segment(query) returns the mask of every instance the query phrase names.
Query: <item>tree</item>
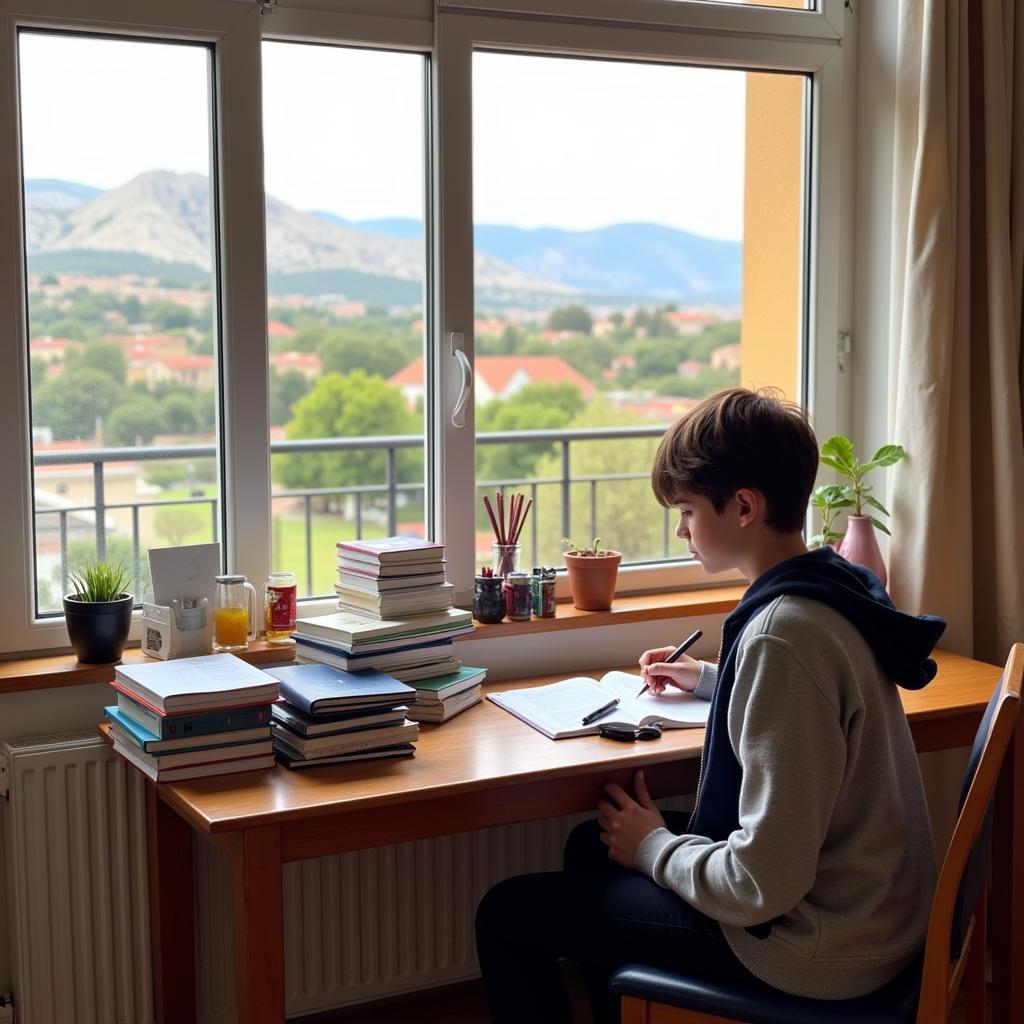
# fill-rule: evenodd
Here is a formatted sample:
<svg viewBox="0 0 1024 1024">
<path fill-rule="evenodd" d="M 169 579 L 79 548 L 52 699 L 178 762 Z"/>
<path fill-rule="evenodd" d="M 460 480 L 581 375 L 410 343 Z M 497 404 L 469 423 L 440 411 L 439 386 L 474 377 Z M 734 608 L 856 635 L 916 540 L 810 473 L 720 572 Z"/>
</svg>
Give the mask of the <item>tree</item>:
<svg viewBox="0 0 1024 1024">
<path fill-rule="evenodd" d="M 635 371 L 638 378 L 658 377 L 676 372 L 683 355 L 678 344 L 678 340 L 659 339 L 654 340 L 650 339 L 637 343 L 635 350 Z"/>
<path fill-rule="evenodd" d="M 143 309 L 143 315 L 145 319 L 163 330 L 170 330 L 184 328 L 191 326 L 193 322 L 193 313 L 189 307 L 166 299 L 159 299 L 145 305 Z"/>
<path fill-rule="evenodd" d="M 94 368 L 80 367 L 68 369 L 58 377 L 47 380 L 34 392 L 33 425 L 51 427 L 55 440 L 90 439 L 95 436 L 97 420 L 105 418 L 121 399 L 123 390 L 110 375 Z"/>
<path fill-rule="evenodd" d="M 570 383 L 537 382 L 527 385 L 509 399 L 492 400 L 482 407 L 477 417 L 476 426 L 479 433 L 563 428 L 583 409 L 583 399 L 578 387 Z M 496 445 L 477 445 L 477 472 L 480 479 L 501 482 L 535 476 L 535 466 L 542 455 L 556 453 L 557 446 L 545 443 L 516 443 Z"/>
<path fill-rule="evenodd" d="M 302 373 L 291 369 L 280 373 L 272 369 L 269 382 L 270 423 L 274 426 L 285 425 L 291 416 L 293 406 L 310 391 L 312 385 Z"/>
<path fill-rule="evenodd" d="M 567 306 L 557 308 L 550 313 L 548 320 L 548 329 L 555 330 L 575 331 L 590 335 L 593 325 L 592 316 L 587 308 L 579 304 L 572 304 Z"/>
<path fill-rule="evenodd" d="M 178 546 L 197 537 L 202 538 L 204 529 L 208 530 L 210 521 L 209 516 L 200 508 L 193 505 L 169 505 L 156 508 L 154 514 L 154 529 L 158 537 L 166 541 L 168 546 Z"/>
<path fill-rule="evenodd" d="M 381 379 L 358 370 L 347 375 L 331 373 L 321 377 L 312 390 L 294 405 L 292 419 L 287 423 L 286 436 L 290 439 L 329 438 L 357 438 L 384 435 L 419 434 L 423 424 L 408 409 L 399 389 L 389 386 Z M 274 477 L 289 488 L 315 488 L 380 483 L 386 481 L 386 452 L 372 450 L 324 452 L 274 457 Z M 396 463 L 398 480 L 408 482 L 422 480 L 423 457 L 419 451 L 398 451 Z"/>
<path fill-rule="evenodd" d="M 719 323 L 708 325 L 697 338 L 693 339 L 689 347 L 690 351 L 690 358 L 705 362 L 709 361 L 711 352 L 715 349 L 726 345 L 738 343 L 740 339 L 740 321 L 724 321 Z"/>
<path fill-rule="evenodd" d="M 198 426 L 194 397 L 179 391 L 168 395 L 159 401 L 164 423 L 163 429 L 168 433 L 183 435 L 192 435 L 196 433 Z"/>
<path fill-rule="evenodd" d="M 359 335 L 339 331 L 332 332 L 323 339 L 317 349 L 323 372 L 346 374 L 359 369 L 371 376 L 390 377 L 409 362 L 407 354 L 395 340 L 384 335 Z"/>
<path fill-rule="evenodd" d="M 126 381 L 126 361 L 123 347 L 116 342 L 96 340 L 88 343 L 82 353 L 68 352 L 67 365 L 70 370 L 78 366 L 90 367 L 106 373 L 123 387 Z"/>
<path fill-rule="evenodd" d="M 115 446 L 130 446 L 150 443 L 156 435 L 164 430 L 164 415 L 160 404 L 150 396 L 132 395 L 114 409 L 106 420 L 104 440 L 106 445 Z"/>
<path fill-rule="evenodd" d="M 664 514 L 651 494 L 648 473 L 659 437 L 632 440 L 576 441 L 570 447 L 571 477 L 578 481 L 571 486 L 569 536 L 601 536 L 603 546 L 622 551 L 626 560 L 659 558 L 663 552 Z M 561 511 L 560 483 L 540 486 L 534 512 L 537 516 L 538 558 L 541 563 L 560 565 L 562 549 L 559 540 L 563 534 Z M 617 409 L 598 396 L 581 410 L 569 426 L 575 429 L 643 424 L 647 422 L 633 414 Z M 597 483 L 596 522 L 591 523 L 591 492 L 588 478 L 620 473 L 640 473 L 638 480 L 616 480 Z M 561 477 L 561 455 L 546 455 L 539 460 L 535 471 L 538 477 Z"/>
</svg>

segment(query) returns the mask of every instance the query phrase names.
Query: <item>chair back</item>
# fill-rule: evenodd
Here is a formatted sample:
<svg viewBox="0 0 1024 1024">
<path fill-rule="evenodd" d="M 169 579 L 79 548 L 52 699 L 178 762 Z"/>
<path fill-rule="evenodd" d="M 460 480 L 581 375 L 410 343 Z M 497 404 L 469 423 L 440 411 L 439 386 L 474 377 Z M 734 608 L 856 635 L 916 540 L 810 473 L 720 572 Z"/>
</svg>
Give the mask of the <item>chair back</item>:
<svg viewBox="0 0 1024 1024">
<path fill-rule="evenodd" d="M 992 811 L 996 783 L 1019 717 L 1024 659 L 1024 644 L 1014 644 L 1001 677 L 983 715 L 970 756 L 962 791 L 958 818 L 939 876 L 928 926 L 918 1014 L 918 1021 L 946 1020 L 951 994 L 964 971 L 964 962 L 973 938 L 984 944 L 983 930 L 975 919 L 976 908 L 982 908 L 990 870 Z"/>
</svg>

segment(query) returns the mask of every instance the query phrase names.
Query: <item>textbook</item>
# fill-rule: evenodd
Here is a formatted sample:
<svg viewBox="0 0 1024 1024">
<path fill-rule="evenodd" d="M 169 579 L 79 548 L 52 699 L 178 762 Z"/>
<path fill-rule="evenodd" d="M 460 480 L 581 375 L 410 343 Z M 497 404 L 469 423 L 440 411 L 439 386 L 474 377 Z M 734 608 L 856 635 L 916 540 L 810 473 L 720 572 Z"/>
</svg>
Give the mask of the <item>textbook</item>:
<svg viewBox="0 0 1024 1024">
<path fill-rule="evenodd" d="M 386 577 L 369 574 L 353 568 L 339 569 L 339 583 L 350 589 L 373 595 L 395 592 L 411 594 L 419 590 L 446 582 L 444 571 L 432 572 L 421 574 Z"/>
<path fill-rule="evenodd" d="M 600 726 L 616 726 L 628 728 L 659 722 L 665 728 L 705 727 L 711 703 L 671 687 L 658 697 L 648 692 L 636 697 L 645 680 L 640 676 L 612 670 L 598 680 L 586 677 L 575 677 L 551 684 L 487 694 L 490 700 L 552 739 L 597 734 Z M 619 699 L 619 705 L 615 710 L 589 725 L 582 725 L 582 719 L 613 699 Z"/>
<path fill-rule="evenodd" d="M 269 726 L 271 705 L 267 703 L 220 710 L 206 711 L 169 716 L 161 715 L 123 692 L 117 692 L 117 708 L 120 713 L 133 720 L 159 740 L 170 740 L 185 736 L 198 737 L 230 731 Z"/>
<path fill-rule="evenodd" d="M 215 747 L 154 754 L 145 752 L 133 742 L 131 736 L 123 732 L 117 722 L 111 722 L 110 729 L 111 737 L 123 746 L 132 749 L 139 759 L 151 766 L 154 770 L 208 764 L 272 754 L 273 750 L 271 739 L 267 737 L 254 741 Z"/>
<path fill-rule="evenodd" d="M 311 715 L 370 706 L 395 705 L 415 700 L 415 689 L 382 672 L 371 670 L 355 673 L 342 670 L 323 664 L 303 664 L 275 668 L 274 673 L 280 682 L 280 693 L 288 703 Z"/>
<path fill-rule="evenodd" d="M 387 620 L 375 619 L 349 611 L 298 619 L 295 623 L 295 636 L 301 639 L 328 640 L 355 653 L 372 649 L 384 649 L 399 645 L 399 641 L 417 639 L 441 639 L 473 631 L 472 614 L 467 610 L 449 608 L 444 611 L 415 616 L 405 619 Z"/>
<path fill-rule="evenodd" d="M 409 743 L 404 743 L 368 751 L 360 751 L 334 756 L 304 759 L 282 747 L 276 750 L 277 758 L 290 769 L 300 769 L 309 767 L 324 766 L 358 761 L 405 757 L 412 757 L 416 753 L 413 745 Z"/>
<path fill-rule="evenodd" d="M 158 782 L 169 782 L 274 767 L 274 754 L 266 754 L 217 762 L 182 766 L 173 768 L 155 767 L 149 762 L 153 761 L 136 748 L 126 745 L 114 737 L 113 742 L 113 749 L 137 767 L 152 780 Z"/>
<path fill-rule="evenodd" d="M 444 558 L 444 545 L 409 535 L 400 535 L 379 539 L 338 542 L 337 547 L 341 558 L 353 561 L 367 563 L 371 565 L 430 561 L 437 562 Z"/>
<path fill-rule="evenodd" d="M 273 707 L 273 717 L 275 724 L 281 724 L 297 734 L 306 737 L 368 728 L 399 725 L 405 720 L 408 707 L 404 705 L 376 707 L 337 714 L 310 716 L 284 701 Z"/>
<path fill-rule="evenodd" d="M 393 668 L 423 665 L 452 659 L 454 648 L 451 638 L 424 641 L 419 638 L 414 638 L 379 651 L 354 653 L 336 643 L 320 638 L 307 637 L 301 634 L 292 634 L 296 642 L 295 654 L 316 661 L 323 661 L 351 671 L 373 668 L 390 672 Z M 439 669 L 435 674 L 441 674 L 447 670 Z"/>
<path fill-rule="evenodd" d="M 236 706 L 270 703 L 278 699 L 278 684 L 274 677 L 227 652 L 195 657 L 117 666 L 113 686 L 161 715 L 169 715 L 192 711 L 220 709 Z"/>
<path fill-rule="evenodd" d="M 458 694 L 483 681 L 486 675 L 486 668 L 465 667 L 455 673 L 423 679 L 416 683 L 417 703 L 437 703 Z"/>
<path fill-rule="evenodd" d="M 394 578 L 409 578 L 442 572 L 446 563 L 445 559 L 435 559 L 423 561 L 378 565 L 370 562 L 352 560 L 342 554 L 337 563 L 339 573 L 362 572 L 371 578 L 389 579 Z"/>
<path fill-rule="evenodd" d="M 399 725 L 379 728 L 362 729 L 349 732 L 307 737 L 297 735 L 282 725 L 274 725 L 274 747 L 285 746 L 288 752 L 297 754 L 306 759 L 376 749 L 401 743 L 414 743 L 419 737 L 419 727 L 416 722 L 404 721 Z"/>
<path fill-rule="evenodd" d="M 339 600 L 339 608 L 343 611 L 351 611 L 380 619 L 406 615 L 413 615 L 441 610 L 454 606 L 454 586 L 450 583 L 444 583 L 429 587 L 403 591 L 395 591 L 378 594 L 371 594 L 349 587 L 344 583 L 335 584 L 335 590 Z"/>
<path fill-rule="evenodd" d="M 408 717 L 412 720 L 425 723 L 439 724 L 444 722 L 482 701 L 482 695 L 481 686 L 477 684 L 442 701 L 428 704 L 418 703 L 412 706 L 408 712 Z"/>
<path fill-rule="evenodd" d="M 106 717 L 119 730 L 118 734 L 123 740 L 132 742 L 147 754 L 161 755 L 170 752 L 240 744 L 270 738 L 269 715 L 267 725 L 246 729 L 200 734 L 186 734 L 175 738 L 162 740 L 155 734 L 115 706 L 109 706 L 104 709 Z"/>
</svg>

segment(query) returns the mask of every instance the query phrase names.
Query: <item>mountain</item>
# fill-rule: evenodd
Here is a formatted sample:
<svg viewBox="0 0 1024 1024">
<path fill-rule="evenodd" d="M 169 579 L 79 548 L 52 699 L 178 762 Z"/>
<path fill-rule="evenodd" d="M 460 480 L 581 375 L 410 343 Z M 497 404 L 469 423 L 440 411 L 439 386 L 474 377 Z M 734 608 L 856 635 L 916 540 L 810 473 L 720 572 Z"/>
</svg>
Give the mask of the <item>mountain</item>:
<svg viewBox="0 0 1024 1024">
<path fill-rule="evenodd" d="M 478 225 L 475 229 L 475 247 L 524 272 L 563 284 L 591 296 L 614 295 L 686 302 L 717 302 L 734 305 L 740 299 L 742 275 L 742 242 L 715 240 L 654 223 L 624 223 L 581 232 L 555 228 L 524 229 L 505 225 Z M 399 238 L 416 238 L 422 234 L 422 222 L 410 217 L 349 222 L 317 210 L 313 216 L 333 219 L 373 233 Z"/>
<path fill-rule="evenodd" d="M 575 298 L 585 301 L 662 301 L 737 303 L 740 297 L 742 277 L 742 243 L 713 240 L 657 224 L 635 222 L 581 232 L 552 228 L 525 229 L 502 225 L 477 225 L 475 264 L 477 286 L 485 303 L 549 306 Z M 181 279 L 187 265 L 201 278 L 210 272 L 210 239 L 208 179 L 202 175 L 147 172 L 106 193 L 77 183 L 47 179 L 26 181 L 26 223 L 30 265 L 52 271 L 112 264 L 116 254 L 135 254 L 129 263 L 168 268 L 156 276 Z M 365 301 L 405 305 L 419 302 L 424 270 L 421 220 L 390 218 L 353 222 L 326 211 L 302 212 L 268 195 L 266 221 L 270 283 L 275 292 L 334 293 Z"/>
</svg>

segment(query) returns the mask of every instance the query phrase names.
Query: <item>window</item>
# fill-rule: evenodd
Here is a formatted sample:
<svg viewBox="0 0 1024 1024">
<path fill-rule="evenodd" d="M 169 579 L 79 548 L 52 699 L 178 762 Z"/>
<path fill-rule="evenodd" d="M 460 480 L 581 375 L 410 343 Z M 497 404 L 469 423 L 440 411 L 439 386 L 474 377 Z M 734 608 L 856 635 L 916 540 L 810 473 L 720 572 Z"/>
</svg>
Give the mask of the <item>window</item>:
<svg viewBox="0 0 1024 1024">
<path fill-rule="evenodd" d="M 632 400 L 691 399 L 727 380 L 779 385 L 811 402 L 820 431 L 842 427 L 844 402 L 832 352 L 840 305 L 838 222 L 842 0 L 772 5 L 642 0 L 449 0 L 438 14 L 422 0 L 328 0 L 261 16 L 259 3 L 227 0 L 169 5 L 153 0 L 0 0 L 0 43 L 19 58 L 0 69 L 0 135 L 19 142 L 0 162 L 0 254 L 0 318 L 13 370 L 0 378 L 0 418 L 7 431 L 4 518 L 11 555 L 0 584 L 6 607 L 0 650 L 31 650 L 67 643 L 58 608 L 65 572 L 90 552 L 125 557 L 144 583 L 149 545 L 221 539 L 224 567 L 262 581 L 271 566 L 296 570 L 313 610 L 329 610 L 336 540 L 408 528 L 444 538 L 458 599 L 465 600 L 489 539 L 480 493 L 503 487 L 536 493 L 524 560 L 557 562 L 559 536 L 599 533 L 623 547 L 634 566 L 620 577 L 628 587 L 701 582 L 699 566 L 664 566 L 671 524 L 651 502 L 642 479 L 657 432 L 678 410 L 627 421 L 614 417 Z M 603 267 L 586 246 L 617 225 L 641 223 L 703 239 L 690 293 L 658 276 L 669 259 L 648 235 L 631 256 L 617 238 Z M 127 215 L 118 215 L 116 194 L 138 180 L 161 188 L 133 192 Z M 512 355 L 519 363 L 505 378 L 485 361 Z M 462 421 L 452 413 L 466 394 L 469 367 L 476 381 Z M 611 465 L 590 456 L 598 444 L 618 452 Z M 644 509 L 629 520 L 609 493 Z M 334 415 L 320 424 L 318 390 Z"/>
</svg>

